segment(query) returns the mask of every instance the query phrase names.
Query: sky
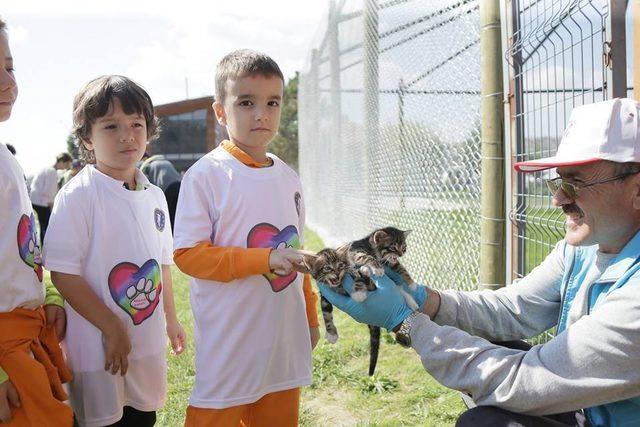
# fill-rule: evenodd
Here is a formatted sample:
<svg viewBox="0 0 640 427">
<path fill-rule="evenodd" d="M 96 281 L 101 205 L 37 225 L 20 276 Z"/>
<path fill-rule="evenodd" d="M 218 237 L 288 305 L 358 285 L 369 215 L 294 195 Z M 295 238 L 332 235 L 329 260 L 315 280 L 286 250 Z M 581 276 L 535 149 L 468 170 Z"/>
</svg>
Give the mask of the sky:
<svg viewBox="0 0 640 427">
<path fill-rule="evenodd" d="M 241 0 L 223 1 L 107 0 L 0 0 L 0 15 L 7 22 L 19 93 L 11 119 L 0 124 L 0 142 L 13 144 L 18 152 L 17 157 L 27 175 L 54 164 L 56 154 L 66 150 L 66 140 L 71 128 L 72 99 L 87 81 L 104 74 L 121 74 L 133 79 L 145 87 L 156 105 L 213 94 L 215 64 L 227 53 L 237 48 L 250 48 L 266 52 L 278 62 L 286 78 L 294 77 L 296 70 L 301 70 L 328 10 L 328 0 Z"/>
</svg>

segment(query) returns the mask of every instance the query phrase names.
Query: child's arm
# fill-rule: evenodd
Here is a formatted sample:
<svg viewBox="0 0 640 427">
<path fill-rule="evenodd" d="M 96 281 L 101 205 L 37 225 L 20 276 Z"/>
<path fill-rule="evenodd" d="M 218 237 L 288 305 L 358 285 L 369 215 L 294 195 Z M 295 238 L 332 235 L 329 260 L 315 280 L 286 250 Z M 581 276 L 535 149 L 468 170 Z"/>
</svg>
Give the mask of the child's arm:
<svg viewBox="0 0 640 427">
<path fill-rule="evenodd" d="M 64 299 L 52 283 L 46 281 L 45 286 L 45 298 L 44 307 L 47 325 L 53 325 L 55 329 L 57 337 L 60 341 L 64 338 L 66 327 L 66 313 L 64 309 Z"/>
<path fill-rule="evenodd" d="M 172 346 L 173 352 L 178 355 L 182 353 L 186 346 L 186 332 L 178 320 L 174 302 L 173 289 L 170 265 L 162 265 L 162 272 L 163 296 L 163 305 L 165 314 L 167 334 Z"/>
<path fill-rule="evenodd" d="M 313 290 L 311 284 L 311 276 L 305 273 L 303 281 L 303 290 L 305 301 L 307 319 L 310 333 L 312 350 L 316 346 L 320 338 L 319 324 L 317 312 L 317 306 L 318 296 Z"/>
<path fill-rule="evenodd" d="M 181 248 L 174 251 L 174 261 L 181 271 L 188 275 L 196 278 L 221 282 L 228 282 L 253 275 L 267 274 L 273 270 L 283 274 L 287 274 L 292 271 L 292 264 L 300 262 L 301 256 L 299 252 L 293 249 L 248 248 L 215 246 L 209 242 L 202 242 L 191 248 Z"/>
<path fill-rule="evenodd" d="M 119 370 L 123 377 L 127 373 L 128 363 L 127 356 L 131 350 L 131 344 L 124 324 L 98 297 L 93 291 L 82 276 L 51 271 L 51 277 L 52 281 L 68 303 L 79 314 L 102 332 L 105 344 L 105 369 L 115 375 Z"/>
<path fill-rule="evenodd" d="M 11 406 L 18 407 L 20 406 L 20 401 L 19 396 L 15 388 L 12 383 L 8 379 L 5 374 L 6 379 L 0 385 L 0 423 L 7 423 L 12 420 L 11 413 Z"/>
</svg>

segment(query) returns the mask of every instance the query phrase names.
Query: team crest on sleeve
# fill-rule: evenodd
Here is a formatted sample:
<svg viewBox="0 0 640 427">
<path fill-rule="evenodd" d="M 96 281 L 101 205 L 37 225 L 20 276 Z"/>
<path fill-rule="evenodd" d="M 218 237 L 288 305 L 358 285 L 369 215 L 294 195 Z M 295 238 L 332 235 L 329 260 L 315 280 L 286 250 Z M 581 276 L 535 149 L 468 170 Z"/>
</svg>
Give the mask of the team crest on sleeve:
<svg viewBox="0 0 640 427">
<path fill-rule="evenodd" d="M 294 197 L 294 201 L 297 214 L 300 216 L 300 209 L 301 199 L 301 195 L 299 192 L 295 192 Z"/>
<path fill-rule="evenodd" d="M 165 213 L 161 210 L 157 208 L 156 208 L 154 212 L 154 219 L 156 228 L 161 232 L 164 230 L 165 226 Z"/>
</svg>

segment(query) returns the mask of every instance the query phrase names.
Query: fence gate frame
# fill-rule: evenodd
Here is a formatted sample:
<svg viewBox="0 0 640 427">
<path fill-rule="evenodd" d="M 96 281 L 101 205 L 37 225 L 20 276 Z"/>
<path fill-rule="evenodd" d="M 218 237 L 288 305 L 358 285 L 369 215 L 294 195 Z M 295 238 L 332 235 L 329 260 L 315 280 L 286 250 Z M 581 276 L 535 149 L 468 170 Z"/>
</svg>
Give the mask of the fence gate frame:
<svg viewBox="0 0 640 427">
<path fill-rule="evenodd" d="M 523 174 L 516 172 L 513 167 L 517 155 L 524 152 L 524 126 L 523 113 L 525 109 L 522 98 L 523 84 L 521 73 L 523 66 L 520 49 L 513 49 L 517 45 L 521 27 L 519 6 L 527 2 L 527 9 L 544 0 L 502 0 L 500 4 L 502 25 L 503 65 L 503 76 L 505 92 L 504 101 L 505 175 L 505 192 L 507 196 L 505 202 L 505 216 L 511 219 L 505 222 L 506 230 L 506 280 L 508 285 L 518 277 L 518 272 L 525 272 L 526 248 L 523 240 L 518 236 L 525 236 L 525 223 L 513 221 L 514 216 L 525 214 L 526 204 L 523 195 L 525 191 L 525 182 Z M 627 84 L 626 15 L 630 0 L 608 0 L 608 15 L 606 19 L 604 41 L 602 48 L 605 67 L 603 90 L 605 99 L 620 97 L 627 97 L 628 89 Z M 633 39 L 635 49 L 640 47 L 640 0 L 631 0 L 633 7 L 634 34 Z M 633 60 L 633 85 L 640 88 L 640 51 L 636 50 Z M 547 37 L 540 41 L 541 46 Z M 573 1 L 577 4 L 581 0 Z"/>
</svg>

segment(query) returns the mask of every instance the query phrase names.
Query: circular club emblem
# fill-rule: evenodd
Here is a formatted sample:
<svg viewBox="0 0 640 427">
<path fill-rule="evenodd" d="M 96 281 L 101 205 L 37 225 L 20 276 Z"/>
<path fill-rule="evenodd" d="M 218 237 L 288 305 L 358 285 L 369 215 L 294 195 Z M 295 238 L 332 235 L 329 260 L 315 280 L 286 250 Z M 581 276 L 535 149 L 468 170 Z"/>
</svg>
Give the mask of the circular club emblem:
<svg viewBox="0 0 640 427">
<path fill-rule="evenodd" d="M 300 215 L 300 209 L 301 195 L 299 192 L 295 192 L 294 196 L 294 200 L 295 206 L 298 216 Z"/>
<path fill-rule="evenodd" d="M 154 212 L 154 217 L 156 228 L 161 232 L 164 230 L 165 226 L 165 213 L 161 210 L 157 208 L 156 208 Z"/>
</svg>

